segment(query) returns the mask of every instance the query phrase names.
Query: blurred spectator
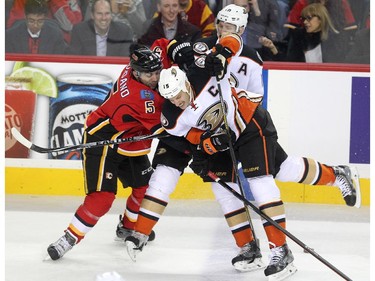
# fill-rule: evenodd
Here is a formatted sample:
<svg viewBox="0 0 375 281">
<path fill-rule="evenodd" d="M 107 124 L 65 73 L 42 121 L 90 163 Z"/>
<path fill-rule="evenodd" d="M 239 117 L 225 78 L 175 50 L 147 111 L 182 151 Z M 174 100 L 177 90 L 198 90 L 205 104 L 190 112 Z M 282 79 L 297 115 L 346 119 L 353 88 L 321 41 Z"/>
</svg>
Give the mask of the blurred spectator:
<svg viewBox="0 0 375 281">
<path fill-rule="evenodd" d="M 146 15 L 146 19 L 148 20 L 153 18 L 157 12 L 157 1 L 155 0 L 142 0 L 143 4 Z"/>
<path fill-rule="evenodd" d="M 220 10 L 224 7 L 223 4 L 223 0 L 205 0 L 205 2 L 206 2 L 213 13 L 215 18 L 216 18 L 217 15 Z"/>
<path fill-rule="evenodd" d="M 143 24 L 146 20 L 145 11 L 143 5 L 142 0 L 111 0 L 112 4 L 113 20 L 116 21 L 122 22 L 131 26 L 137 38 L 139 38 L 144 32 L 143 28 Z"/>
<path fill-rule="evenodd" d="M 46 20 L 48 13 L 48 7 L 46 2 L 38 0 L 27 0 L 24 7 L 25 20 L 19 21 L 10 28 L 6 30 L 5 39 L 5 52 L 9 53 L 40 54 L 64 54 L 66 45 L 65 44 L 62 31 L 54 21 Z"/>
<path fill-rule="evenodd" d="M 133 31 L 135 35 L 135 39 L 139 38 L 144 32 L 143 28 L 143 24 L 146 20 L 145 10 L 143 4 L 142 0 L 110 0 L 111 4 L 112 12 L 112 20 L 114 21 L 121 22 L 129 26 Z M 84 16 L 85 20 L 89 20 L 91 17 L 91 11 L 92 3 L 89 3 L 88 8 Z"/>
<path fill-rule="evenodd" d="M 120 22 L 114 22 L 112 19 L 111 5 L 110 0 L 94 0 L 91 9 L 91 19 L 75 25 L 72 31 L 72 38 L 68 53 L 76 55 L 109 56 L 129 56 L 129 45 L 133 42 L 134 34 L 130 27 Z"/>
<path fill-rule="evenodd" d="M 358 30 L 354 38 L 353 43 L 346 57 L 346 62 L 349 63 L 366 64 L 370 64 L 370 28 L 368 25 L 368 28 L 365 28 Z"/>
<path fill-rule="evenodd" d="M 324 5 L 327 9 L 334 25 L 338 31 L 348 30 L 352 30 L 357 28 L 356 21 L 354 17 L 350 6 L 347 0 L 297 0 L 295 4 L 291 10 L 288 17 L 288 21 L 289 23 L 297 26 L 301 25 L 300 18 L 302 9 L 308 5 L 314 3 L 320 3 Z"/>
<path fill-rule="evenodd" d="M 179 13 L 179 0 L 157 0 L 158 16 L 150 21 L 149 26 L 145 34 L 140 38 L 139 37 L 138 43 L 148 46 L 152 45 L 154 41 L 160 38 L 167 38 L 168 40 L 175 39 L 185 41 L 189 41 L 193 42 L 202 37 L 200 29 L 194 25 L 182 19 Z"/>
<path fill-rule="evenodd" d="M 346 53 L 345 42 L 342 41 L 342 37 L 338 36 L 339 32 L 334 27 L 327 10 L 324 5 L 317 3 L 306 6 L 302 11 L 302 22 L 304 23 L 304 27 L 296 27 L 292 25 L 288 25 L 291 29 L 286 58 L 284 58 L 280 55 L 272 42 L 266 38 L 262 38 L 261 42 L 271 50 L 276 59 L 273 60 L 280 60 L 284 59 L 288 61 L 317 63 L 328 62 L 335 63 L 344 62 Z"/>
<path fill-rule="evenodd" d="M 10 11 L 11 9 L 13 4 L 13 0 L 5 0 L 5 27 L 6 25 L 9 17 Z"/>
<path fill-rule="evenodd" d="M 279 26 L 279 8 L 276 0 L 249 0 L 250 9 L 249 14 L 249 21 L 246 30 L 245 29 L 246 34 L 245 36 L 246 40 L 245 44 L 252 48 L 256 49 L 258 51 L 263 47 L 259 42 L 259 37 L 265 36 L 269 38 L 273 41 L 281 41 L 281 36 Z"/>
<path fill-rule="evenodd" d="M 83 18 L 80 7 L 78 4 L 77 0 L 38 0 L 41 2 L 47 2 L 49 10 L 48 18 L 55 19 L 60 27 L 64 33 L 64 37 L 66 42 L 70 43 L 70 33 L 74 25 L 82 21 Z M 11 27 L 16 21 L 25 19 L 24 7 L 27 0 L 14 0 L 13 5 L 10 12 L 7 24 L 7 28 Z"/>
<path fill-rule="evenodd" d="M 186 14 L 186 18 L 182 17 L 192 24 L 196 26 L 200 29 L 202 33 L 202 37 L 207 37 L 211 35 L 215 29 L 214 20 L 215 22 L 215 17 L 208 5 L 202 0 L 179 0 L 181 12 Z"/>
</svg>

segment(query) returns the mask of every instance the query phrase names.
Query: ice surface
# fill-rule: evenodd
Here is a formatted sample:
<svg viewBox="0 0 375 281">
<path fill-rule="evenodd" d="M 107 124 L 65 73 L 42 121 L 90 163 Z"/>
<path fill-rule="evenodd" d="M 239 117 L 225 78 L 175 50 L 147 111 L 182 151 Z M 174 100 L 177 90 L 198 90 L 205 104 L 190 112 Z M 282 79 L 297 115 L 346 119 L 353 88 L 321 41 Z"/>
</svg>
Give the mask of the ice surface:
<svg viewBox="0 0 375 281">
<path fill-rule="evenodd" d="M 109 213 L 103 217 L 81 243 L 77 245 L 59 261 L 43 260 L 47 255 L 47 246 L 59 238 L 70 221 L 76 209 L 82 201 L 83 197 L 22 196 L 6 195 L 5 204 L 5 281 L 94 281 L 96 275 L 115 270 L 127 281 L 167 281 L 171 280 L 192 281 L 254 281 L 267 280 L 262 270 L 249 273 L 239 273 L 231 266 L 231 260 L 238 251 L 217 202 L 209 200 L 172 200 L 163 216 L 155 227 L 156 237 L 155 241 L 149 243 L 137 257 L 137 262 L 132 262 L 126 252 L 125 243 L 114 241 L 116 226 L 118 222 L 118 215 L 122 213 L 125 202 L 125 198 L 117 198 Z M 335 205 L 328 205 L 287 203 L 287 230 L 308 246 L 312 248 L 322 257 L 353 280 L 358 281 L 370 280 L 370 207 L 363 207 L 359 209 Z M 288 243 L 295 257 L 295 264 L 299 271 L 288 280 L 300 281 L 335 280 L 344 280 L 340 276 L 310 254 L 304 252 L 300 246 L 288 238 Z M 268 262 L 268 248 L 265 234 L 258 216 L 253 213 L 255 229 L 260 240 L 264 262 Z"/>
</svg>

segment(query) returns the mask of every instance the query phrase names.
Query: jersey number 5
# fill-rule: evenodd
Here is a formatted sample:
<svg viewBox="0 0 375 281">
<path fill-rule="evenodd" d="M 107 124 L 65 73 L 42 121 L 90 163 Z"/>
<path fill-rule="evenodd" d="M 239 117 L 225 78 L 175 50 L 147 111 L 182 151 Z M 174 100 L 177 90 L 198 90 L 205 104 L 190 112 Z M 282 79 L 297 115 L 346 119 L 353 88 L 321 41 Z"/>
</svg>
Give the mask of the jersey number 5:
<svg viewBox="0 0 375 281">
<path fill-rule="evenodd" d="M 154 101 L 146 101 L 145 104 L 145 111 L 147 114 L 154 113 L 155 113 L 155 110 Z"/>
</svg>

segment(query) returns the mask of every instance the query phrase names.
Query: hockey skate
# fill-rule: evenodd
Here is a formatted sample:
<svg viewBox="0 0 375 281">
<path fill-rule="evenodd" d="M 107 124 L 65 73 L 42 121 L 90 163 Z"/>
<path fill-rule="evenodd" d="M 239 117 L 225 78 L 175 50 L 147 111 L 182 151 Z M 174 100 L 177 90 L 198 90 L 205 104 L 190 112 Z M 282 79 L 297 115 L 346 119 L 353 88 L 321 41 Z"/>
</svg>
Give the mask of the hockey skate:
<svg viewBox="0 0 375 281">
<path fill-rule="evenodd" d="M 262 260 L 262 256 L 259 248 L 255 240 L 253 240 L 253 241 L 244 245 L 241 249 L 237 256 L 232 259 L 232 264 L 236 270 L 243 272 L 247 272 L 256 270 L 261 269 L 265 267 L 265 265 Z"/>
<path fill-rule="evenodd" d="M 115 240 L 118 241 L 124 241 L 127 237 L 132 235 L 134 232 L 134 230 L 130 229 L 124 227 L 122 221 L 122 215 L 120 215 L 119 218 L 119 222 L 116 229 L 116 236 Z M 150 242 L 154 240 L 155 238 L 155 232 L 152 230 L 149 236 L 148 241 Z"/>
<path fill-rule="evenodd" d="M 264 272 L 267 277 L 269 281 L 278 281 L 283 280 L 295 273 L 298 269 L 293 265 L 294 258 L 291 251 L 287 245 L 287 244 L 282 245 L 284 246 L 275 247 L 271 249 L 270 262 Z"/>
<path fill-rule="evenodd" d="M 72 249 L 72 247 L 76 244 L 78 239 L 68 231 L 66 231 L 65 234 L 54 243 L 50 244 L 48 248 L 47 247 L 47 251 L 52 260 L 56 260 L 61 258 L 67 252 Z"/>
<path fill-rule="evenodd" d="M 147 243 L 149 237 L 147 235 L 134 231 L 132 235 L 127 237 L 125 240 L 125 242 L 128 254 L 135 263 L 137 254 L 143 250 L 143 248 Z"/>
<path fill-rule="evenodd" d="M 359 209 L 361 202 L 359 179 L 357 170 L 348 166 L 336 166 L 333 167 L 336 178 L 334 185 L 338 187 L 341 191 L 343 197 L 345 201 L 347 206 L 355 206 Z"/>
</svg>

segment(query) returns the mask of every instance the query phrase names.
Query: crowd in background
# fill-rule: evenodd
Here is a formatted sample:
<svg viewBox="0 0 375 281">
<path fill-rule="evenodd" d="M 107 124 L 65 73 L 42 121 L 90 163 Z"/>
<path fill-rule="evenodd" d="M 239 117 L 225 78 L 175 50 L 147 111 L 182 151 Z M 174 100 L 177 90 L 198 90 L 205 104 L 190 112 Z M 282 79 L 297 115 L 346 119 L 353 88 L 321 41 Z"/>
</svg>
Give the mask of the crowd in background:
<svg viewBox="0 0 375 281">
<path fill-rule="evenodd" d="M 129 56 L 129 45 L 135 42 L 150 46 L 159 38 L 174 39 L 193 42 L 201 37 L 216 36 L 215 19 L 218 12 L 223 7 L 232 3 L 245 7 L 248 12 L 248 23 L 242 36 L 245 44 L 258 51 L 263 60 L 305 62 L 357 63 L 370 64 L 370 0 L 209 0 L 5 0 L 6 42 L 6 53 L 87 55 L 94 56 Z"/>
</svg>

